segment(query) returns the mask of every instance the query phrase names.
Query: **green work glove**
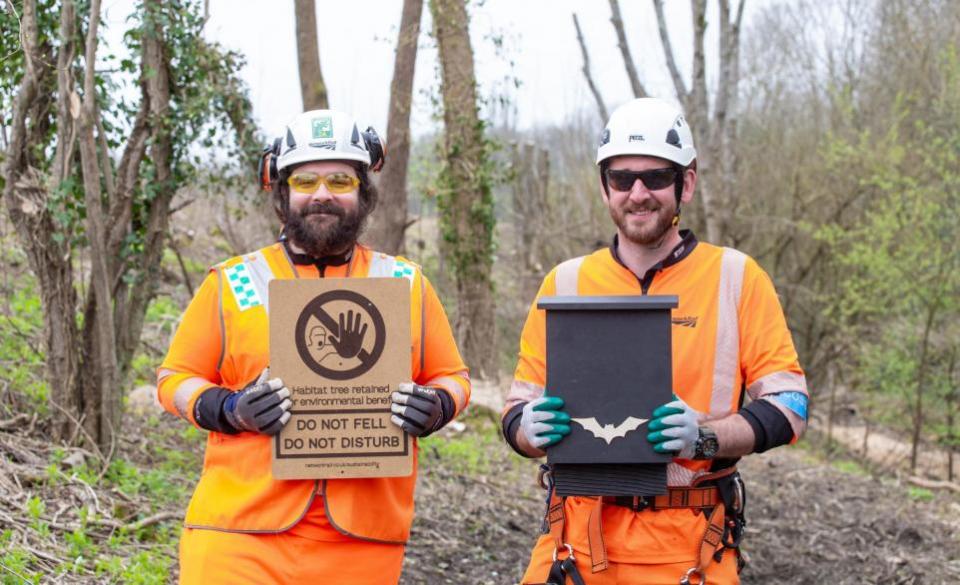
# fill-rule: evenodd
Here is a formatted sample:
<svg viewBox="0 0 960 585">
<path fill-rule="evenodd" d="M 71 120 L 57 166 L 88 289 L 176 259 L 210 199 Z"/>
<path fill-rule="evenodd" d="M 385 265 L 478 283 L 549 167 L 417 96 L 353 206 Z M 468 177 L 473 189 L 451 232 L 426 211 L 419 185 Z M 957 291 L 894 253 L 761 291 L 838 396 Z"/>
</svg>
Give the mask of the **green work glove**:
<svg viewBox="0 0 960 585">
<path fill-rule="evenodd" d="M 653 445 L 654 450 L 659 453 L 664 453 L 687 459 L 693 455 L 698 436 L 700 413 L 688 406 L 685 402 L 674 395 L 674 400 L 655 409 L 652 414 L 652 419 L 647 426 L 649 431 L 647 438 Z"/>
<path fill-rule="evenodd" d="M 564 401 L 560 398 L 543 396 L 527 403 L 523 408 L 521 420 L 521 431 L 530 445 L 540 449 L 551 446 L 557 443 L 570 433 L 570 416 L 563 411 Z"/>
</svg>

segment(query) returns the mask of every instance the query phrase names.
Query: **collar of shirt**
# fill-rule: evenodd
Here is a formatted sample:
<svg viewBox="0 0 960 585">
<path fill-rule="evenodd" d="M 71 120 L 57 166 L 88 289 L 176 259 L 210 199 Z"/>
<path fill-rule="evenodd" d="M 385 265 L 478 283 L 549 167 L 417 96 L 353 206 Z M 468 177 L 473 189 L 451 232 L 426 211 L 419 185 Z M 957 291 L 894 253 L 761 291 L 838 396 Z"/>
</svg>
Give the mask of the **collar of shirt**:
<svg viewBox="0 0 960 585">
<path fill-rule="evenodd" d="M 666 258 L 657 263 L 645 272 L 642 276 L 636 275 L 641 285 L 642 290 L 645 295 L 650 286 L 656 273 L 663 269 L 678 263 L 687 257 L 694 249 L 699 241 L 691 230 L 680 230 L 681 241 L 670 251 Z M 612 256 L 615 261 L 629 271 L 630 269 L 624 264 L 619 255 L 618 250 L 618 235 L 615 234 L 612 242 L 610 246 L 610 251 Z"/>
</svg>

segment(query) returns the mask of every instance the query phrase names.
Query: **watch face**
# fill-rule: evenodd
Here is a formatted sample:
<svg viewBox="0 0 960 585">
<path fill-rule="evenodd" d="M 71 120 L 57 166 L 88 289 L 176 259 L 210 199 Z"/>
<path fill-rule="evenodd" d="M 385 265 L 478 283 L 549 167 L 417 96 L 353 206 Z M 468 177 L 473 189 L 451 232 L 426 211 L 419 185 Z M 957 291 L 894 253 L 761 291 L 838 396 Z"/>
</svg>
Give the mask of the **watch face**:
<svg viewBox="0 0 960 585">
<path fill-rule="evenodd" d="M 715 456 L 718 450 L 719 445 L 717 439 L 714 437 L 708 437 L 703 439 L 702 446 L 703 456 L 706 458 L 711 458 Z"/>
<path fill-rule="evenodd" d="M 706 459 L 713 458 L 716 454 L 719 448 L 719 444 L 715 432 L 709 429 L 701 428 L 696 444 L 696 451 L 695 458 L 700 459 Z"/>
</svg>

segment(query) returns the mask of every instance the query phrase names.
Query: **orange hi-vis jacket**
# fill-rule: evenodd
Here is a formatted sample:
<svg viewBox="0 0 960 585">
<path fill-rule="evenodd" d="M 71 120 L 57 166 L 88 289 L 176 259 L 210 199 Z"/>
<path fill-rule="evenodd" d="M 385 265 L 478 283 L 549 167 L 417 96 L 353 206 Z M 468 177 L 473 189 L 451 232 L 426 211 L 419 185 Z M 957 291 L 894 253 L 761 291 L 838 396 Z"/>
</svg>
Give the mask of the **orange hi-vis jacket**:
<svg viewBox="0 0 960 585">
<path fill-rule="evenodd" d="M 739 251 L 698 242 L 691 232 L 684 232 L 682 241 L 663 262 L 639 278 L 615 257 L 615 245 L 560 264 L 545 277 L 522 330 L 518 364 L 503 415 L 542 395 L 546 384 L 546 313 L 536 307 L 539 297 L 557 295 L 678 295 L 680 305 L 672 311 L 672 368 L 674 393 L 710 421 L 740 410 L 744 388 L 753 401 L 768 395 L 788 391 L 809 393 L 785 319 L 771 280 L 755 261 Z M 647 563 L 669 563 L 693 559 L 706 522 L 702 515 L 685 509 L 633 512 L 626 508 L 606 505 L 603 509 L 604 538 L 612 561 Z M 588 552 L 587 521 L 594 500 L 570 496 L 565 501 L 567 540 L 575 549 Z M 668 486 L 687 486 L 710 469 L 711 462 L 675 458 L 667 467 Z M 806 428 L 800 416 L 772 401 L 791 423 L 795 442 Z"/>
<path fill-rule="evenodd" d="M 326 267 L 322 275 L 314 265 L 294 265 L 283 245 L 278 243 L 249 254 L 235 257 L 213 267 L 188 307 L 158 373 L 158 393 L 161 404 L 168 411 L 195 424 L 194 404 L 201 393 L 214 385 L 237 391 L 256 379 L 269 364 L 268 282 L 273 279 L 333 277 L 405 277 L 411 282 L 411 367 L 413 382 L 447 390 L 460 413 L 467 404 L 470 391 L 468 373 L 457 348 L 445 313 L 433 288 L 414 263 L 357 245 L 348 264 Z M 187 527 L 241 532 L 274 533 L 290 529 L 308 512 L 316 494 L 323 496 L 325 512 L 331 526 L 342 534 L 376 542 L 403 543 L 408 539 L 413 514 L 416 461 L 409 477 L 319 480 L 277 480 L 271 474 L 271 437 L 245 431 L 235 435 L 210 432 L 207 441 L 203 471 L 184 520 Z"/>
</svg>

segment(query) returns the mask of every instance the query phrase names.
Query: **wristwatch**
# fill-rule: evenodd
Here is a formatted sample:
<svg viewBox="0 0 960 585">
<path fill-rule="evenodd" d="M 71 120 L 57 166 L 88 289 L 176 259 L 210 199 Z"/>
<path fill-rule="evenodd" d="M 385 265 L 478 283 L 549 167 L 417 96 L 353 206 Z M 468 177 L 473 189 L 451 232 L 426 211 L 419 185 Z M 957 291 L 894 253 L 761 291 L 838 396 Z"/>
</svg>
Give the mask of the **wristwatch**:
<svg viewBox="0 0 960 585">
<path fill-rule="evenodd" d="M 698 460 L 711 459 L 715 457 L 719 449 L 719 443 L 716 433 L 708 427 L 701 426 L 698 430 L 698 437 L 695 443 L 695 451 L 693 459 Z"/>
</svg>

